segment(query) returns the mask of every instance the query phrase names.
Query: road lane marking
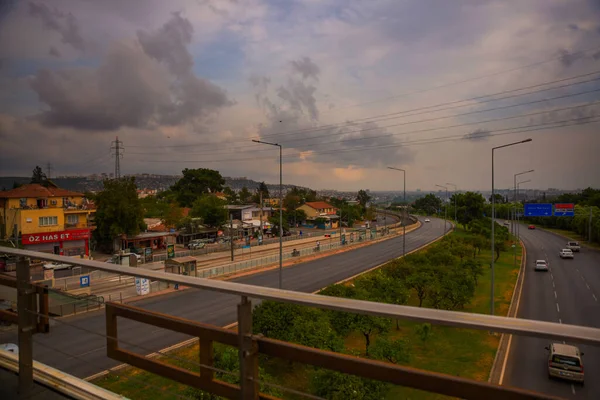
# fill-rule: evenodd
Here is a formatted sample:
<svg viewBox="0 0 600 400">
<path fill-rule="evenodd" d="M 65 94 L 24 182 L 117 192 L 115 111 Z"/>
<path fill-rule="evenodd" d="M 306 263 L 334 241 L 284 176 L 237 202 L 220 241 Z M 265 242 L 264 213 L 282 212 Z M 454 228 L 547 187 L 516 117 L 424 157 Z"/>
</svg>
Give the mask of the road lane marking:
<svg viewBox="0 0 600 400">
<path fill-rule="evenodd" d="M 576 393 L 575 389 L 573 384 L 571 384 L 571 389 L 573 394 L 575 395 Z"/>
<path fill-rule="evenodd" d="M 560 317 L 559 319 L 559 323 L 562 324 L 562 321 Z"/>
<path fill-rule="evenodd" d="M 592 294 L 592 296 L 596 302 L 598 301 L 597 296 L 596 298 L 595 294 Z"/>
<path fill-rule="evenodd" d="M 589 291 L 590 289 L 590 287 L 588 283 L 586 281 L 586 286 Z"/>
<path fill-rule="evenodd" d="M 553 288 L 555 288 L 555 284 L 553 280 L 552 283 Z"/>
<path fill-rule="evenodd" d="M 560 304 L 556 303 L 557 312 L 559 312 L 560 314 L 560 310 L 559 305 Z"/>
<path fill-rule="evenodd" d="M 554 293 L 555 299 L 557 299 L 557 294 L 555 290 Z"/>
<path fill-rule="evenodd" d="M 552 272 L 550 275 L 551 275 L 552 281 L 554 279 L 553 276 Z"/>
</svg>

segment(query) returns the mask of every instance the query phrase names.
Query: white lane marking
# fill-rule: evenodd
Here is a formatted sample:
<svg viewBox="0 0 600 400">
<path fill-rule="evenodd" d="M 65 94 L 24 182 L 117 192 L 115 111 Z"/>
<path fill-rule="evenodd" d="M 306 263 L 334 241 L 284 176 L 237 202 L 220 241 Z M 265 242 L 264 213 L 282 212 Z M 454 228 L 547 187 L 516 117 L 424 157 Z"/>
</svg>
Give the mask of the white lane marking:
<svg viewBox="0 0 600 400">
<path fill-rule="evenodd" d="M 550 275 L 551 275 L 552 281 L 554 279 L 553 276 L 552 272 Z"/>
<path fill-rule="evenodd" d="M 592 296 L 596 302 L 598 301 L 597 296 L 596 298 L 595 294 L 592 294 Z"/>
<path fill-rule="evenodd" d="M 555 290 L 554 293 L 555 299 L 557 299 L 557 294 Z"/>
<path fill-rule="evenodd" d="M 557 312 L 560 312 L 559 304 L 557 302 L 556 304 Z"/>
<path fill-rule="evenodd" d="M 559 319 L 559 323 L 562 324 L 562 321 L 560 317 Z"/>
<path fill-rule="evenodd" d="M 571 384 L 571 389 L 573 394 L 575 395 L 576 393 L 575 389 L 573 384 Z"/>
<path fill-rule="evenodd" d="M 590 289 L 589 283 L 588 285 L 586 281 L 586 286 L 589 291 Z"/>
<path fill-rule="evenodd" d="M 72 358 L 81 357 L 87 355 L 88 355 L 94 352 L 105 349 L 106 347 L 107 346 L 104 346 L 97 348 L 83 353 L 76 356 L 69 357 Z"/>
<path fill-rule="evenodd" d="M 553 280 L 552 283 L 553 288 L 555 288 L 555 284 Z"/>
</svg>

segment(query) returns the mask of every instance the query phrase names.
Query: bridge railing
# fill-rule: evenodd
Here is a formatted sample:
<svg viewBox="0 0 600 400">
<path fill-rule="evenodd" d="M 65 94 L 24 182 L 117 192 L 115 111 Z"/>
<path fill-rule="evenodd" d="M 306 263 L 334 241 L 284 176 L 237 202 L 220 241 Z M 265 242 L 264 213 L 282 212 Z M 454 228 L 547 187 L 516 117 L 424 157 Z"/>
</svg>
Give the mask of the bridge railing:
<svg viewBox="0 0 600 400">
<path fill-rule="evenodd" d="M 553 397 L 516 388 L 508 387 L 371 360 L 364 359 L 275 340 L 252 334 L 252 306 L 249 298 L 284 302 L 330 310 L 430 323 L 456 327 L 514 334 L 600 346 L 600 329 L 548 322 L 378 303 L 359 300 L 338 298 L 224 281 L 218 281 L 92 261 L 81 259 L 73 263 L 83 267 L 166 282 L 239 296 L 241 300 L 237 307 L 237 332 L 139 308 L 110 302 L 106 304 L 106 333 L 107 353 L 109 357 L 224 397 L 250 399 L 273 397 L 259 393 L 258 353 L 355 375 L 446 395 L 470 399 L 544 399 Z M 200 348 L 200 374 L 194 373 L 130 351 L 119 346 L 117 317 L 137 321 L 199 338 Z M 239 385 L 233 385 L 215 379 L 212 361 L 213 341 L 237 347 L 240 361 Z M 20 257 L 17 268 L 22 271 L 28 268 L 28 257 L 41 258 L 50 261 L 62 261 L 61 256 L 7 248 L 5 252 Z M 26 337 L 30 332 L 19 327 L 20 343 L 28 344 Z M 27 362 L 23 356 L 32 355 L 30 349 L 20 353 L 20 365 Z M 17 285 L 25 295 L 25 284 Z"/>
</svg>

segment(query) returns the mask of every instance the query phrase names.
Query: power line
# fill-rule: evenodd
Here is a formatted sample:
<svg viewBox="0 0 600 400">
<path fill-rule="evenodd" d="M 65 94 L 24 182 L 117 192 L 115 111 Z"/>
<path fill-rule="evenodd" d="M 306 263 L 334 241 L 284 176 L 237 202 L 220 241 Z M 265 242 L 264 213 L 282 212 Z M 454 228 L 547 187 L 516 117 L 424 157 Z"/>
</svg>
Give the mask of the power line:
<svg viewBox="0 0 600 400">
<path fill-rule="evenodd" d="M 596 89 L 537 100 L 481 110 L 477 110 L 456 114 L 431 118 L 422 120 L 405 122 L 383 126 L 379 126 L 367 128 L 355 131 L 348 131 L 333 133 L 329 134 L 327 137 L 337 136 L 370 131 L 415 124 L 425 122 L 431 122 L 446 119 L 500 110 L 541 103 L 554 100 L 578 96 L 600 91 L 600 88 Z M 483 122 L 492 122 L 506 119 L 510 119 L 557 111 L 561 109 L 558 110 L 544 111 L 516 116 L 506 117 Z M 238 148 L 219 153 L 217 152 L 185 152 L 181 154 L 204 155 L 229 154 L 233 151 L 237 151 Z M 288 144 L 291 142 L 302 142 L 313 139 L 318 139 L 321 137 L 306 138 L 292 139 L 281 143 Z M 431 128 L 423 130 L 404 133 L 406 134 L 439 129 L 441 128 Z M 473 122 L 450 127 L 456 127 L 477 124 L 482 122 Z M 161 154 L 165 153 L 139 153 L 135 152 L 130 154 L 140 155 Z M 386 134 L 378 137 L 394 136 L 399 134 Z M 364 137 L 364 140 L 377 138 L 377 136 Z M 255 145 L 249 145 L 243 148 L 255 148 Z M 580 107 L 582 106 L 566 107 L 565 109 Z M 318 145 L 327 143 L 318 143 L 313 145 Z M 333 141 L 336 143 L 345 141 Z M 358 138 L 350 140 L 360 140 Z M 258 151 L 266 151 L 264 150 L 255 150 Z M 596 102 L 590 104 L 596 104 Z"/>
<path fill-rule="evenodd" d="M 566 126 L 563 121 L 553 122 L 554 126 L 550 126 L 534 129 L 530 129 L 512 132 L 494 133 L 479 137 L 467 137 L 463 134 L 459 135 L 440 137 L 436 138 L 422 139 L 409 142 L 402 142 L 402 144 L 357 147 L 349 149 L 337 149 L 310 153 L 310 155 L 316 155 L 347 152 L 375 150 L 385 148 L 393 148 L 408 147 L 412 145 L 416 145 L 462 140 L 476 140 L 478 139 L 504 135 L 543 130 L 579 125 L 586 125 L 591 123 L 600 122 L 600 119 L 581 123 L 581 118 L 569 120 L 575 122 Z M 267 160 L 273 157 L 248 157 L 246 158 L 223 159 L 217 160 L 140 160 L 140 162 L 169 163 L 203 163 L 226 162 L 237 162 L 246 161 Z M 285 159 L 297 158 L 301 156 L 298 154 L 284 156 Z M 534 127 L 539 125 L 530 125 Z"/>
<path fill-rule="evenodd" d="M 123 142 L 119 140 L 117 136 L 115 141 L 111 142 L 111 150 L 115 150 L 114 156 L 115 158 L 115 169 L 114 176 L 115 174 L 115 179 L 119 179 L 121 174 L 120 171 L 120 160 L 123 156 L 122 150 L 124 150 L 123 143 Z"/>
<path fill-rule="evenodd" d="M 46 171 L 47 169 L 46 175 L 47 179 L 51 179 L 52 175 L 52 165 L 49 161 L 46 166 Z"/>
<path fill-rule="evenodd" d="M 283 135 L 291 135 L 308 132 L 316 132 L 333 128 L 333 127 L 354 126 L 358 122 L 372 120 L 371 122 L 376 122 L 436 112 L 468 106 L 468 104 L 435 110 L 431 110 L 433 108 L 484 99 L 490 97 L 521 91 L 552 84 L 599 74 L 600 71 L 595 71 L 590 73 L 584 74 L 520 88 L 503 91 L 474 97 L 466 99 L 436 104 L 436 105 L 422 107 L 368 117 L 342 123 L 331 124 L 318 127 L 301 129 L 264 135 L 261 137 L 267 137 Z M 595 78 L 589 80 L 543 89 L 536 91 L 514 95 L 496 99 L 491 99 L 483 101 L 479 101 L 479 104 L 539 93 L 543 92 L 600 80 L 600 78 Z M 130 146 L 138 148 L 179 148 L 196 146 L 221 145 L 236 143 L 239 141 L 226 141 L 218 143 L 208 143 L 165 146 Z M 389 127 L 393 127 L 398 125 L 377 127 L 355 131 L 349 131 L 346 133 L 358 132 Z M 254 145 L 231 146 L 229 149 L 257 147 Z M 428 110 L 427 112 L 413 113 L 416 111 L 423 111 Z M 384 117 L 397 116 L 392 118 L 386 118 Z M 305 139 L 313 139 L 311 138 L 302 138 Z"/>
</svg>

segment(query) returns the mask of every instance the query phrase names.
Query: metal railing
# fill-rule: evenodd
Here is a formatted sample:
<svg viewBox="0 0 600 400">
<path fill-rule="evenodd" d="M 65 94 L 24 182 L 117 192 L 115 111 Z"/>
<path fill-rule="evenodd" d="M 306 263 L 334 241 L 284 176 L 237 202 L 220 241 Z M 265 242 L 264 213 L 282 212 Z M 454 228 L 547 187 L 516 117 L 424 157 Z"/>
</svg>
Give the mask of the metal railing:
<svg viewBox="0 0 600 400">
<path fill-rule="evenodd" d="M 463 398 L 511 399 L 552 398 L 543 394 L 482 382 L 364 359 L 344 355 L 265 338 L 252 334 L 252 309 L 249 298 L 270 300 L 351 313 L 431 323 L 455 327 L 507 333 L 600 346 L 600 329 L 549 322 L 414 307 L 324 296 L 230 282 L 178 275 L 82 259 L 71 262 L 82 267 L 123 275 L 132 276 L 179 285 L 240 296 L 241 300 L 238 306 L 238 332 L 128 306 L 107 303 L 107 349 L 110 357 L 199 388 L 232 398 L 271 398 L 258 392 L 258 353 L 405 386 Z M 200 338 L 200 375 L 178 369 L 174 372 L 167 364 L 119 348 L 116 324 L 117 316 L 147 323 Z M 212 342 L 219 342 L 238 347 L 240 355 L 240 386 L 226 384 L 214 379 L 211 361 Z M 28 267 L 27 257 L 60 262 L 64 257 L 24 250 L 5 248 L 2 252 L 21 257 L 18 268 L 24 269 Z M 23 351 L 22 356 L 31 355 L 30 351 Z"/>
</svg>

